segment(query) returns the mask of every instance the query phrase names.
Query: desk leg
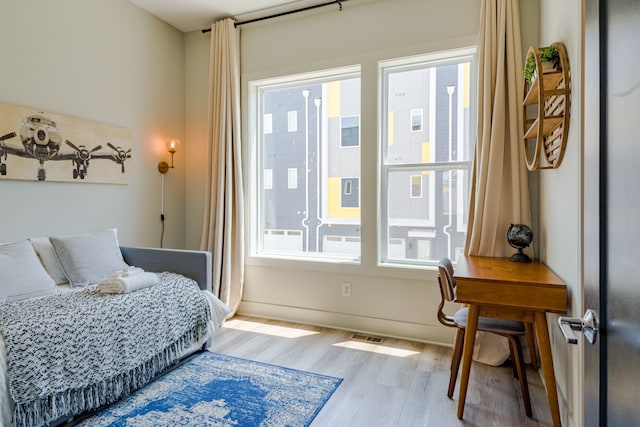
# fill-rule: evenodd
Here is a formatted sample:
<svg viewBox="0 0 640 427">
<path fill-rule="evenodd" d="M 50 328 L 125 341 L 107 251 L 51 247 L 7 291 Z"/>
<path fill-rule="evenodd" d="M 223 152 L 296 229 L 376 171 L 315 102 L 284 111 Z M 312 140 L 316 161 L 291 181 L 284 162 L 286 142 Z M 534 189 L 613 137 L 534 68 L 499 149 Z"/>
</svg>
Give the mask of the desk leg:
<svg viewBox="0 0 640 427">
<path fill-rule="evenodd" d="M 457 415 L 459 419 L 463 418 L 464 409 L 472 359 L 479 314 L 479 306 L 470 303 L 468 309 L 467 324 L 465 330 L 465 336 L 463 350 L 461 382 L 460 383 L 459 398 Z"/>
<path fill-rule="evenodd" d="M 545 312 L 535 311 L 534 315 L 535 322 L 536 336 L 540 353 L 540 357 L 544 376 L 552 419 L 554 427 L 560 427 L 561 423 L 557 393 L 557 389 L 550 344 L 549 335 Z"/>
</svg>

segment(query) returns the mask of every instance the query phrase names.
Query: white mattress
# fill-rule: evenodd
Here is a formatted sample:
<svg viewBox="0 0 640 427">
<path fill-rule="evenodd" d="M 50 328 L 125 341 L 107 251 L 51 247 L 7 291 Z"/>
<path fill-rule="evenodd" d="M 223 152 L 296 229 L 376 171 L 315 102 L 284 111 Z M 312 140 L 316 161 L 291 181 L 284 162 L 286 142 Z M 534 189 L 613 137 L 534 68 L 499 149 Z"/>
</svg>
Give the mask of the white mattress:
<svg viewBox="0 0 640 427">
<path fill-rule="evenodd" d="M 4 338 L 0 333 L 0 426 L 5 427 L 10 427 L 13 410 L 13 403 L 10 396 L 9 387 L 9 380 L 7 362 L 6 346 L 5 345 Z M 211 336 L 220 327 L 227 315 L 231 312 L 230 308 L 209 291 L 202 291 L 211 305 L 213 318 L 209 325 Z M 196 344 L 186 351 L 182 356 L 192 353 L 201 347 L 206 342 L 206 338 Z M 74 291 L 67 285 L 57 286 L 62 293 Z"/>
</svg>

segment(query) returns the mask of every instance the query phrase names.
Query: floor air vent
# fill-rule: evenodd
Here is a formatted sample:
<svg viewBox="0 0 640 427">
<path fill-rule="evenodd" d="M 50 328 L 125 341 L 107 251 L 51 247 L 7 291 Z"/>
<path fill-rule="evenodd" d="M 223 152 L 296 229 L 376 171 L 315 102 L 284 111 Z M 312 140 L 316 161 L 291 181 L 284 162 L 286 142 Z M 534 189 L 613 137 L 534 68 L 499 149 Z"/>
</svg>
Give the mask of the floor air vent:
<svg viewBox="0 0 640 427">
<path fill-rule="evenodd" d="M 381 337 L 371 336 L 360 334 L 353 334 L 351 338 L 351 339 L 366 342 L 379 344 L 383 342 L 385 340 Z"/>
</svg>

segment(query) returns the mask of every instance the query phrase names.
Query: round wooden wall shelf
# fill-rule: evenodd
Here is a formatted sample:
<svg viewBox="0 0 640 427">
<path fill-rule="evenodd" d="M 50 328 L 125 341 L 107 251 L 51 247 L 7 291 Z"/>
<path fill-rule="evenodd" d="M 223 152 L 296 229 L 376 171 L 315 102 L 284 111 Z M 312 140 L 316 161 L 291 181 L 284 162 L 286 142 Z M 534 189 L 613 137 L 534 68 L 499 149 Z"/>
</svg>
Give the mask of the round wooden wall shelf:
<svg viewBox="0 0 640 427">
<path fill-rule="evenodd" d="M 561 164 L 565 150 L 570 116 L 570 73 L 569 64 L 565 48 L 563 43 L 557 42 L 551 45 L 556 47 L 559 55 L 559 66 L 555 69 L 548 70 L 544 69 L 540 53 L 547 48 L 530 47 L 525 60 L 532 54 L 535 61 L 535 71 L 530 83 L 525 82 L 523 109 L 525 158 L 529 171 L 556 168 Z M 545 162 L 541 162 L 541 153 L 544 154 Z"/>
</svg>

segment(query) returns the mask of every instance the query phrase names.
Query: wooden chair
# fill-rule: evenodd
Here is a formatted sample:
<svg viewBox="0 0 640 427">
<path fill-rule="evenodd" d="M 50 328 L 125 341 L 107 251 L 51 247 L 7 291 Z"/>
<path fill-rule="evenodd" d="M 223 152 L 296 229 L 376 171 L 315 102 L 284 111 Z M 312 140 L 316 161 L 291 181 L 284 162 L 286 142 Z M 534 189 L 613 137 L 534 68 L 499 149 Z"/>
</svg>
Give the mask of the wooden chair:
<svg viewBox="0 0 640 427">
<path fill-rule="evenodd" d="M 458 373 L 463 348 L 468 309 L 464 307 L 460 309 L 452 316 L 446 315 L 443 311 L 446 302 L 454 301 L 456 296 L 456 286 L 454 276 L 454 271 L 451 261 L 447 258 L 442 258 L 438 266 L 438 278 L 442 300 L 439 305 L 437 314 L 439 322 L 444 325 L 457 328 L 451 364 L 451 372 L 447 396 L 452 398 Z M 514 374 L 519 379 L 526 415 L 531 418 L 532 412 L 525 368 L 520 341 L 520 336 L 526 335 L 527 329 L 522 322 L 486 317 L 480 317 L 478 323 L 478 331 L 493 333 L 507 338 L 509 342 Z M 535 354 L 533 349 L 532 358 Z"/>
</svg>

